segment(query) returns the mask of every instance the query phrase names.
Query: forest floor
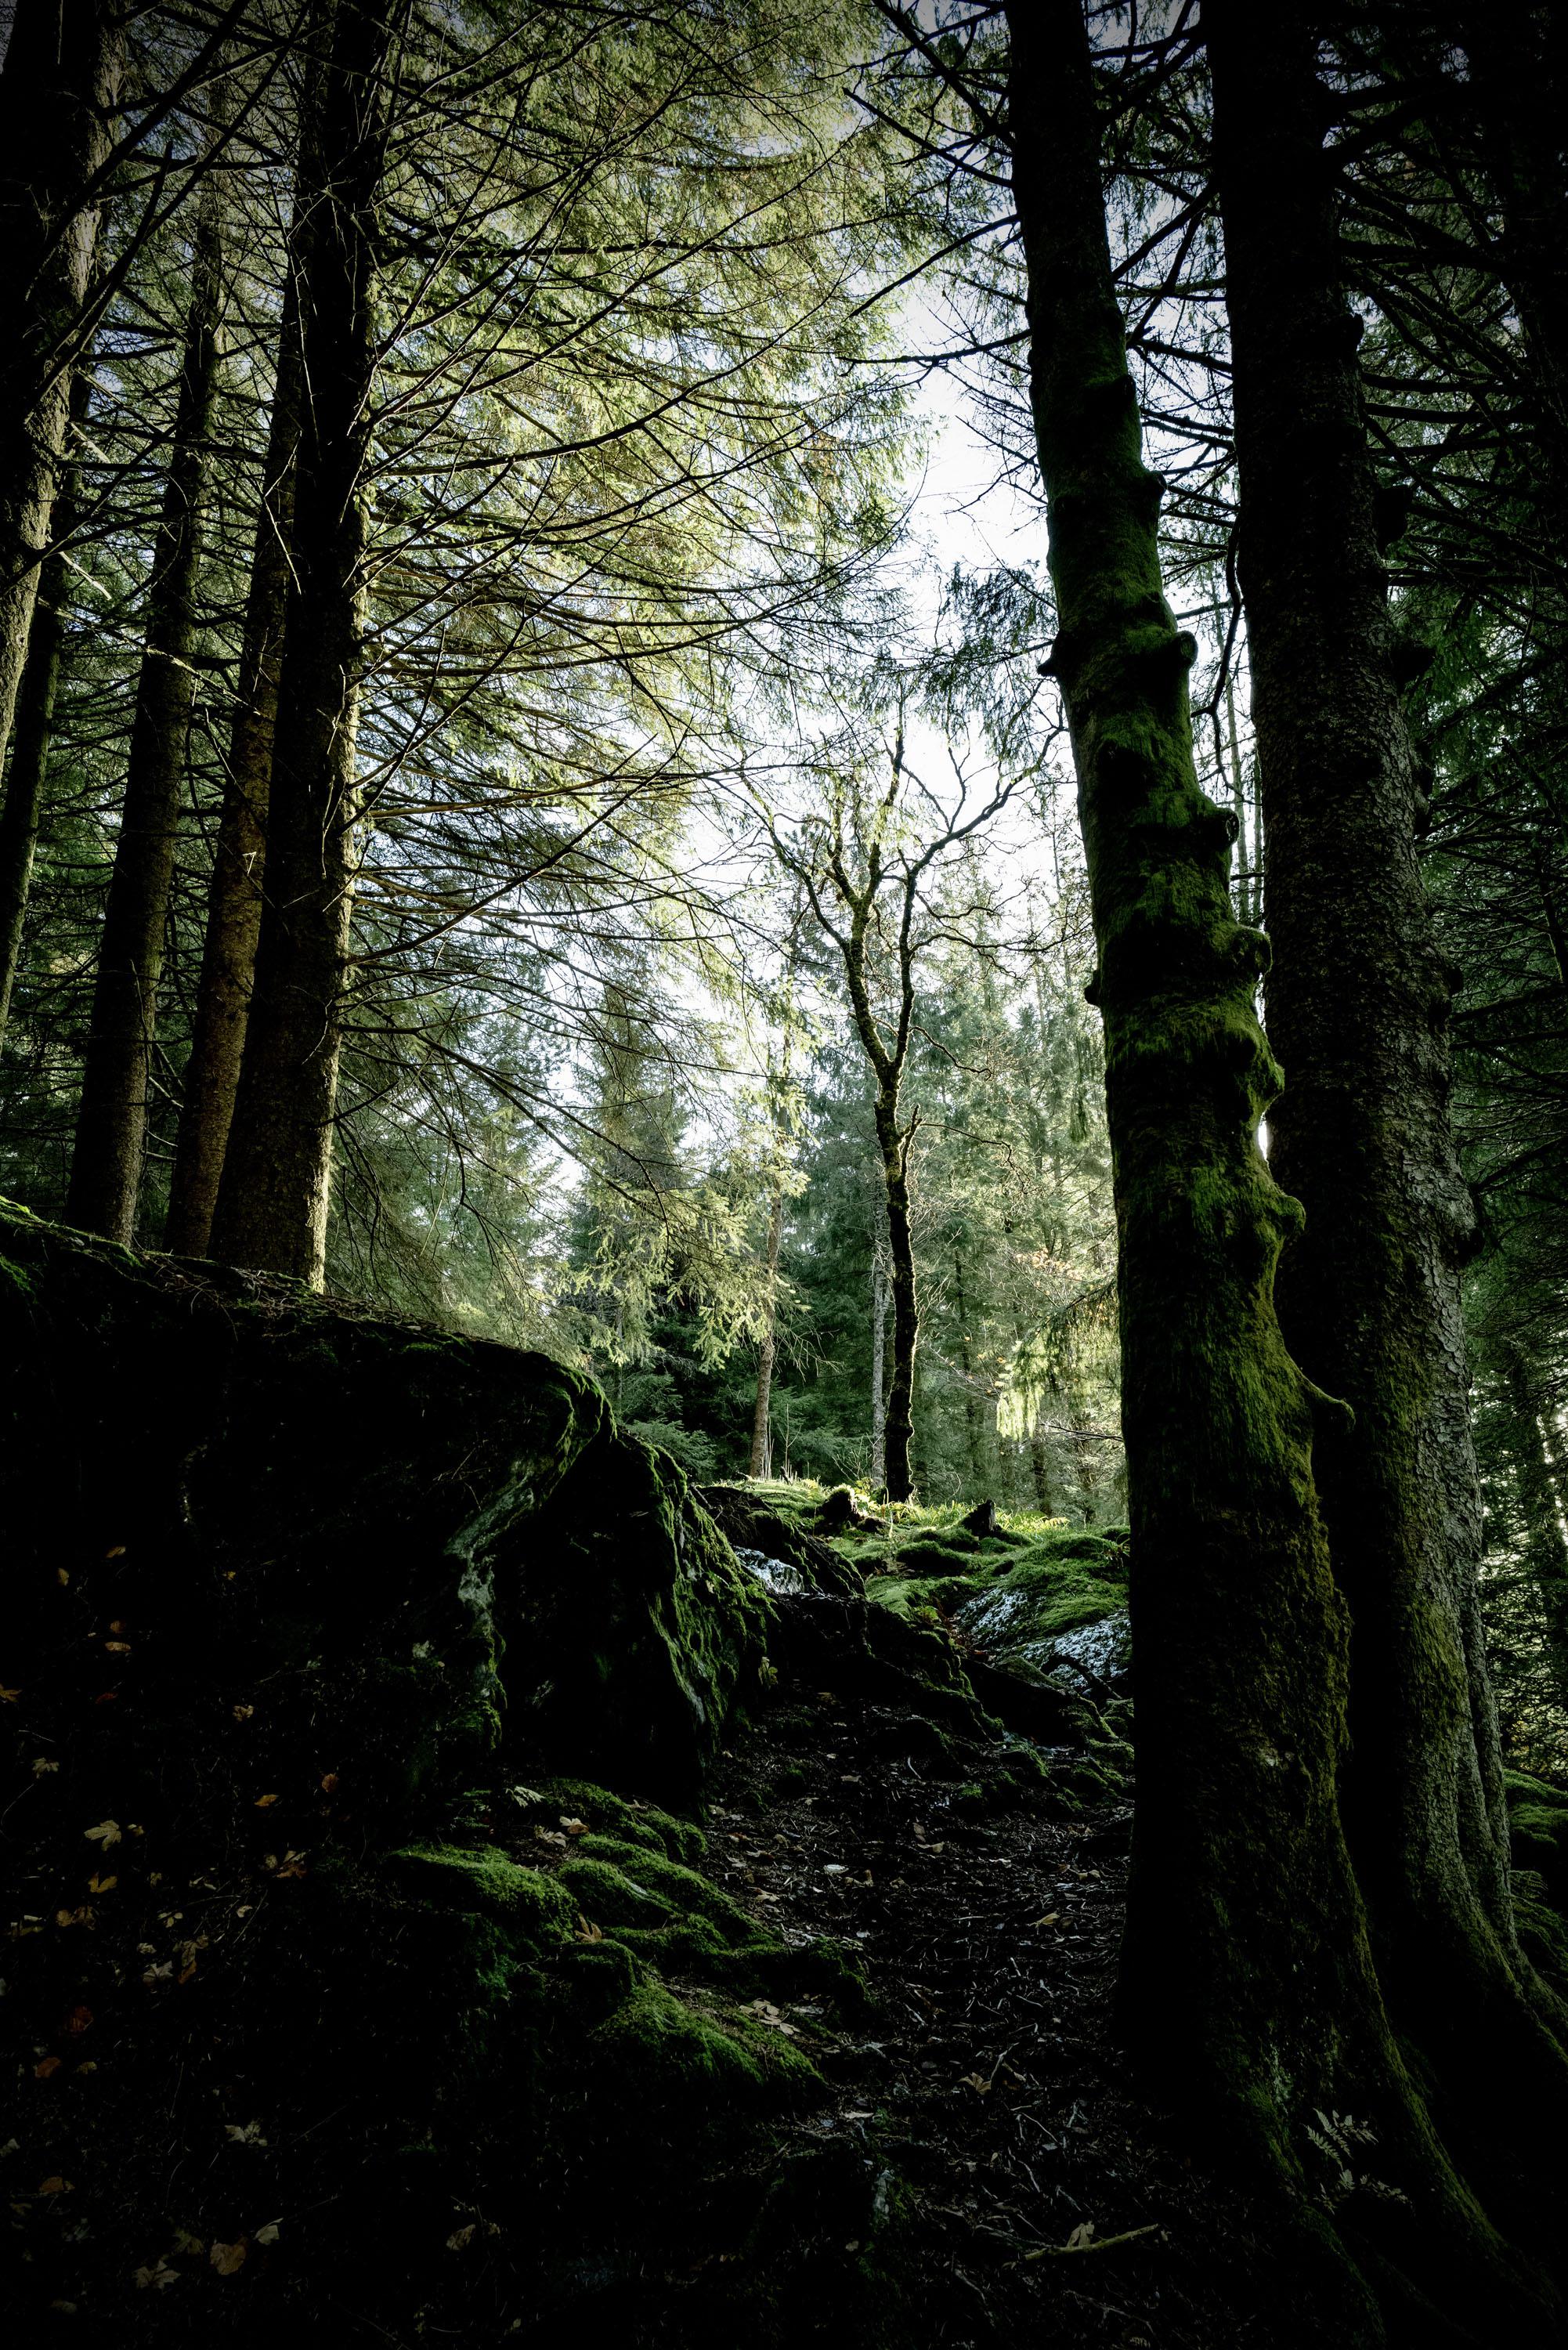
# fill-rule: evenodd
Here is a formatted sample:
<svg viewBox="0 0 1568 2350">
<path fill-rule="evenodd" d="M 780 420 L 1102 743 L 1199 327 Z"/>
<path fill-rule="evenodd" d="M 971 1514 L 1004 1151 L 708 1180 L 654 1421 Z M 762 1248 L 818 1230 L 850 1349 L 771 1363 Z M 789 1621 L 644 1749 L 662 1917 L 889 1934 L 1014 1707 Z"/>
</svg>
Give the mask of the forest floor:
<svg viewBox="0 0 1568 2350">
<path fill-rule="evenodd" d="M 1146 2350 L 1265 2350 L 1279 2338 L 1269 2308 L 1281 2282 L 1237 2188 L 1214 2182 L 1132 2088 L 1116 2039 L 1110 2006 L 1125 1896 L 1130 1804 L 1064 1819 L 1047 1790 L 1019 1796 L 981 1819 L 966 1815 L 960 1789 L 929 1769 L 914 1719 L 902 1753 L 896 1711 L 804 1690 L 763 1721 L 723 1762 L 711 1791 L 709 1873 L 790 1942 L 831 1935 L 861 1950 L 876 2005 L 864 2028 L 815 2057 L 835 2084 L 836 2103 L 797 2125 L 802 2149 L 843 2140 L 895 2168 L 910 2198 L 900 2230 L 900 2258 L 914 2261 L 919 2314 L 910 2350 L 983 2350 L 1023 2341 Z M 648 2339 L 679 2339 L 679 2320 L 667 2302 Z M 810 2007 L 781 2011 L 778 2028 L 811 2032 Z M 831 2338 L 836 2320 L 823 2309 L 819 2338 Z"/>
</svg>

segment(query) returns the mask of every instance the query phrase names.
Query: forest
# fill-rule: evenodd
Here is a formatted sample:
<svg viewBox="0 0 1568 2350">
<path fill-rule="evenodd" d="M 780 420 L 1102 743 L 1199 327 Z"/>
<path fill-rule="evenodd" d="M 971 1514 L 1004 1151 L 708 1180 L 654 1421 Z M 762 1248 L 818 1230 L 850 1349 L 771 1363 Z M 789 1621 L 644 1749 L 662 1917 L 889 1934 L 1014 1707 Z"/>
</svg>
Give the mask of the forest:
<svg viewBox="0 0 1568 2350">
<path fill-rule="evenodd" d="M 1568 2350 L 1568 10 L 1536 0 L 0 0 L 0 1447 L 6 2306 L 27 2343 L 623 2344 L 628 2349 Z"/>
</svg>

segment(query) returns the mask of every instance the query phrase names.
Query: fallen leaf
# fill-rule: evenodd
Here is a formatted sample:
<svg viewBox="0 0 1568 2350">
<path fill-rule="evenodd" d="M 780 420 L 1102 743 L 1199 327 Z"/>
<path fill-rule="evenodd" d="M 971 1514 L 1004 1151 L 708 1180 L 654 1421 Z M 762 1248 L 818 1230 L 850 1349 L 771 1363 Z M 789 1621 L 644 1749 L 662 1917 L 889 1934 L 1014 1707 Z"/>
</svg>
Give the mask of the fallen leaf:
<svg viewBox="0 0 1568 2350">
<path fill-rule="evenodd" d="M 262 2132 L 262 2125 L 258 2119 L 245 2125 L 224 2124 L 225 2134 L 230 2141 L 236 2144 L 265 2146 L 267 2142 Z"/>
<path fill-rule="evenodd" d="M 1078 2222 L 1069 2235 L 1064 2250 L 1081 2250 L 1088 2246 L 1095 2234 L 1095 2223 L 1089 2220 Z"/>
<path fill-rule="evenodd" d="M 188 2230 L 176 2227 L 174 2231 L 176 2250 L 181 2252 L 199 2256 L 206 2250 L 204 2241 Z"/>
<path fill-rule="evenodd" d="M 178 1986 L 182 1987 L 186 1985 L 195 1977 L 197 1970 L 195 1963 L 192 1962 L 182 1970 L 175 1979 Z"/>
<path fill-rule="evenodd" d="M 84 2005 L 78 2005 L 71 2010 L 66 2018 L 65 2030 L 73 2036 L 83 2034 L 91 2027 L 94 2021 L 93 2010 Z"/>
<path fill-rule="evenodd" d="M 18 1688 L 15 1689 L 0 1687 L 0 1701 L 10 1703 L 16 1702 L 22 1695 L 22 1690 Z"/>
<path fill-rule="evenodd" d="M 577 1817 L 564 1814 L 559 1816 L 559 1824 L 568 1835 L 576 1837 L 589 1833 L 589 1826 L 587 1823 Z"/>
<path fill-rule="evenodd" d="M 119 1843 L 122 1839 L 122 1832 L 118 1823 L 111 1819 L 103 1821 L 83 1832 L 86 1839 L 97 1842 L 106 1850 Z"/>
<path fill-rule="evenodd" d="M 49 2055 L 37 2063 L 34 2067 L 35 2076 L 40 2079 L 48 2079 L 60 2066 L 62 2061 L 57 2055 Z"/>
<path fill-rule="evenodd" d="M 603 1940 L 604 1936 L 601 1929 L 585 1917 L 579 1917 L 574 1938 L 582 1943 L 594 1943 Z"/>
<path fill-rule="evenodd" d="M 971 2086 L 977 2094 L 982 2095 L 991 2093 L 992 2082 L 975 2072 L 962 2076 L 963 2085 Z"/>
<path fill-rule="evenodd" d="M 160 1962 L 147 1969 L 141 1977 L 145 1987 L 156 1987 L 162 1982 L 172 1981 L 173 1969 L 171 1962 Z"/>
<path fill-rule="evenodd" d="M 57 1580 L 62 1587 L 68 1586 L 70 1580 L 70 1575 L 68 1571 L 63 1568 L 57 1568 Z"/>
<path fill-rule="evenodd" d="M 120 1544 L 113 1546 L 105 1552 L 104 1555 L 106 1559 L 111 1559 L 124 1555 L 126 1552 L 126 1545 Z"/>
<path fill-rule="evenodd" d="M 109 1627 L 110 1634 L 117 1637 L 124 1635 L 128 1628 L 127 1625 L 123 1619 L 113 1619 L 110 1623 Z"/>
<path fill-rule="evenodd" d="M 123 1640 L 109 1639 L 104 1642 L 105 1648 L 108 1652 L 119 1654 L 130 1654 L 130 1644 Z"/>
<path fill-rule="evenodd" d="M 280 1800 L 277 1793 L 268 1793 L 264 1794 L 255 1800 L 254 1808 L 267 1808 L 273 1806 Z"/>
<path fill-rule="evenodd" d="M 41 2196 L 51 2196 L 74 2191 L 72 2182 L 58 2175 L 52 2175 L 41 2181 L 38 2191 Z"/>
<path fill-rule="evenodd" d="M 337 1791 L 338 1784 L 338 1774 L 334 1772 L 329 1772 L 323 1775 L 319 1782 L 320 1791 L 329 1795 Z"/>
<path fill-rule="evenodd" d="M 236 2241 L 225 2244 L 215 2241 L 212 2244 L 208 2256 L 211 2264 L 219 2275 L 226 2277 L 235 2274 L 243 2266 L 248 2254 L 248 2241 L 243 2237 Z"/>
<path fill-rule="evenodd" d="M 275 2220 L 265 2224 L 256 2230 L 254 2241 L 258 2245 L 270 2246 L 279 2241 L 280 2231 L 280 2223 Z"/>
<path fill-rule="evenodd" d="M 235 1703 L 232 1708 L 233 1719 L 237 1722 L 244 1722 L 253 1718 L 254 1711 L 254 1705 Z"/>
<path fill-rule="evenodd" d="M 774 1893 L 765 1890 L 759 1892 L 757 1897 L 760 1901 L 766 1903 L 776 1904 L 780 1898 Z"/>
<path fill-rule="evenodd" d="M 140 2266 L 134 2272 L 134 2283 L 140 2289 L 163 2290 L 179 2281 L 181 2272 L 170 2266 L 164 2257 L 161 2256 L 155 2264 Z"/>
<path fill-rule="evenodd" d="M 41 1756 L 35 1759 L 31 1766 L 34 1776 L 40 1776 L 57 1773 L 60 1767 L 57 1761 Z"/>
<path fill-rule="evenodd" d="M 446 2248 L 452 2251 L 459 2251 L 466 2248 L 476 2233 L 476 2223 L 470 2223 L 451 2233 L 446 2241 Z"/>
<path fill-rule="evenodd" d="M 88 1890 L 96 1895 L 103 1895 L 115 1889 L 119 1882 L 118 1877 L 113 1874 L 101 1877 L 96 1874 L 89 1877 Z"/>
<path fill-rule="evenodd" d="M 1053 1926 L 1059 1921 L 1060 1913 L 1054 1911 L 1046 1914 L 1033 1921 L 1034 1927 L 1046 1927 Z"/>
<path fill-rule="evenodd" d="M 55 1922 L 57 1927 L 66 1928 L 76 1926 L 84 1926 L 90 1929 L 96 1926 L 96 1914 L 89 1906 L 84 1905 L 74 1909 L 61 1908 L 56 1912 Z"/>
<path fill-rule="evenodd" d="M 96 2060 L 84 2060 L 74 2068 L 78 2075 L 89 2075 L 95 2074 L 99 2068 Z"/>
<path fill-rule="evenodd" d="M 104 1705 L 118 1702 L 118 1691 L 110 1690 L 100 1693 L 93 1701 L 95 1705 Z"/>
</svg>

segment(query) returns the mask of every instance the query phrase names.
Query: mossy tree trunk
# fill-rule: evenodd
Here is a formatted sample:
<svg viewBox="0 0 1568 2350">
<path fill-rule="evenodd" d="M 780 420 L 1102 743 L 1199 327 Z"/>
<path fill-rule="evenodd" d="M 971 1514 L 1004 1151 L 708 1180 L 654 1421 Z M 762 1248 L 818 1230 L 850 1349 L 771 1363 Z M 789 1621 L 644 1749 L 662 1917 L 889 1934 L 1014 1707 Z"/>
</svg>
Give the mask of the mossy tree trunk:
<svg viewBox="0 0 1568 2350">
<path fill-rule="evenodd" d="M 1263 23 L 1243 0 L 1213 0 L 1206 11 L 1227 274 L 1241 508 L 1240 562 L 1249 634 L 1274 961 L 1265 987 L 1270 1035 L 1289 1080 L 1272 1123 L 1274 1171 L 1305 1205 L 1305 1228 L 1281 1271 L 1280 1307 L 1287 1341 L 1308 1372 L 1354 1408 L 1319 1446 L 1316 1476 L 1335 1570 L 1353 1620 L 1350 1733 L 1341 1803 L 1390 2013 L 1443 2079 L 1449 2134 L 1490 2194 L 1562 2191 L 1568 2124 L 1568 2014 L 1535 1979 L 1515 1939 L 1500 1747 L 1478 1599 L 1483 1523 L 1470 1435 L 1459 1275 L 1476 1224 L 1450 1130 L 1448 1024 L 1456 975 L 1438 945 L 1416 851 L 1418 779 L 1399 693 L 1422 655 L 1396 636 L 1374 525 L 1375 487 L 1355 353 L 1360 332 L 1345 296 L 1323 91 L 1308 32 Z M 1539 2149 L 1501 2151 L 1532 2109 L 1546 2125 Z"/>
<path fill-rule="evenodd" d="M 1258 1127 L 1282 1083 L 1252 1009 L 1264 941 L 1233 920 L 1227 879 L 1231 815 L 1208 801 L 1195 777 L 1186 681 L 1193 646 L 1178 633 L 1163 595 L 1157 537 L 1159 484 L 1142 464 L 1138 416 L 1106 244 L 1093 72 L 1080 0 L 1014 0 L 1008 7 L 1012 185 L 1027 268 L 1032 391 L 1060 630 L 1052 659 L 1071 727 L 1096 939 L 1118 1237 L 1124 1419 L 1132 1528 L 1132 1622 L 1138 1679 L 1137 1814 L 1120 2011 L 1144 2074 L 1282 2199 L 1282 2218 L 1324 2255 L 1312 2339 L 1373 2342 L 1384 2338 L 1379 2299 L 1431 2341 L 1549 2339 L 1549 2297 L 1488 2228 L 1438 2146 L 1386 2018 L 1336 1804 L 1347 1698 L 1348 1626 L 1314 1503 L 1313 1419 L 1334 1413 L 1286 1352 L 1272 1295 L 1280 1248 L 1303 1220 L 1260 1154 Z"/>
<path fill-rule="evenodd" d="M 222 355 L 224 265 L 221 174 L 210 171 L 203 183 L 192 256 L 192 293 L 182 359 L 171 451 L 148 591 L 148 620 L 129 750 L 126 788 L 101 937 L 66 1211 L 71 1223 L 126 1243 L 132 1238 L 142 1175 L 157 1010 L 193 696 L 197 583 L 211 464 L 213 416 Z"/>
<path fill-rule="evenodd" d="M 300 308 L 304 381 L 289 577 L 272 771 L 264 902 L 242 1066 L 210 1239 L 211 1253 L 223 1261 L 291 1274 L 318 1285 L 323 1276 L 339 1056 L 356 864 L 356 736 L 364 649 L 365 466 L 376 352 L 376 216 L 387 139 L 388 64 L 398 11 L 393 0 L 340 0 L 321 87 L 313 182 L 302 191 L 291 258 Z"/>
<path fill-rule="evenodd" d="M 16 706 L 12 752 L 0 821 L 0 1047 L 7 1032 L 29 897 L 65 638 L 69 575 L 66 548 L 75 530 L 78 451 L 89 404 L 90 370 L 84 362 L 73 373 L 69 396 L 70 420 L 65 449 L 62 482 L 50 525 L 56 545 L 42 567 L 29 630 L 26 662 Z"/>
<path fill-rule="evenodd" d="M 67 427 L 70 375 L 77 360 L 99 227 L 91 184 L 107 154 L 123 57 L 121 21 L 105 0 L 17 0 L 0 73 L 0 756 L 7 745 L 26 660 L 41 564 L 47 555 Z"/>
<path fill-rule="evenodd" d="M 286 290 L 272 411 L 242 647 L 239 686 L 212 877 L 192 1048 L 187 1063 L 165 1241 L 171 1252 L 205 1256 L 240 1075 L 262 915 L 267 818 L 289 573 L 302 372 L 298 307 L 292 276 Z"/>
</svg>

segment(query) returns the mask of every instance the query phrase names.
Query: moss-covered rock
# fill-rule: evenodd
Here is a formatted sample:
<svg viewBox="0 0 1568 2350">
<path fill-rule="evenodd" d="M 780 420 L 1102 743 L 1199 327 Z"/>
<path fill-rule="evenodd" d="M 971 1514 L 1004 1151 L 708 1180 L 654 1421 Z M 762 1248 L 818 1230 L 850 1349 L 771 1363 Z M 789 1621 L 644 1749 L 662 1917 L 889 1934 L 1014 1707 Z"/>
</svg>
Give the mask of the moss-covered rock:
<svg viewBox="0 0 1568 2350">
<path fill-rule="evenodd" d="M 122 1778 L 131 1747 L 156 1754 L 164 1716 L 185 1717 L 192 1686 L 232 1721 L 221 1768 L 291 1804 L 331 1774 L 361 1816 L 434 1804 L 482 1768 L 499 1744 L 622 1783 L 691 1794 L 718 1742 L 727 1711 L 758 1685 L 768 1607 L 670 1460 L 620 1436 L 597 1388 L 550 1359 L 374 1316 L 277 1281 L 137 1254 L 0 1211 L 0 1345 L 4 1349 L 0 1493 L 11 1549 L 3 1607 L 12 1681 L 48 1681 L 49 1704 L 76 1706 L 81 1679 L 116 1708 L 91 1722 L 73 1710 L 73 1743 L 110 1754 Z"/>
<path fill-rule="evenodd" d="M 774 1588 L 812 1590 L 857 1598 L 864 1586 L 864 1573 L 842 1549 L 815 1532 L 806 1523 L 804 1505 L 790 1506 L 787 1488 L 763 1488 L 721 1482 L 700 1489 L 699 1499 L 734 1548 Z M 769 1565 L 788 1570 L 793 1580 L 765 1574 Z"/>
<path fill-rule="evenodd" d="M 959 1524 L 920 1530 L 888 1549 L 883 1572 L 868 1582 L 867 1594 L 881 1607 L 913 1623 L 948 1620 L 967 1642 L 994 1665 L 1048 1677 L 1080 1666 L 1097 1680 L 1115 1683 L 1126 1674 L 1131 1659 L 1127 1630 L 1125 1546 L 1111 1536 L 1065 1529 L 1025 1540 L 1006 1532 L 982 1536 L 971 1528 Z"/>
</svg>

